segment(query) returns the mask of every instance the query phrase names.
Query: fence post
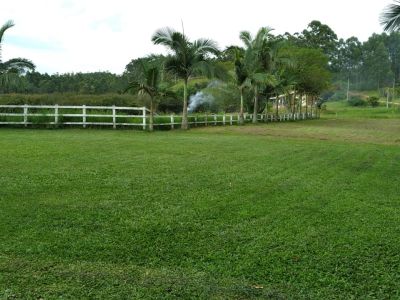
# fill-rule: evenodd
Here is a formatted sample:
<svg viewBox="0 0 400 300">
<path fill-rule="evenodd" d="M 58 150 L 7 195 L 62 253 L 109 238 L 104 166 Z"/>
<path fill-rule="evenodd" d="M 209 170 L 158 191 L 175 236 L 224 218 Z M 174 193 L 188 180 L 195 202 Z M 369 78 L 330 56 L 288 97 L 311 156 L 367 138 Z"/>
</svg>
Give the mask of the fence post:
<svg viewBox="0 0 400 300">
<path fill-rule="evenodd" d="M 233 123 L 233 117 L 231 113 L 230 118 L 230 124 L 232 127 Z"/>
<path fill-rule="evenodd" d="M 174 116 L 172 113 L 170 117 L 171 129 L 174 129 Z"/>
<path fill-rule="evenodd" d="M 143 126 L 143 130 L 146 130 L 146 107 L 143 107 L 142 110 L 143 124 L 142 122 Z"/>
<path fill-rule="evenodd" d="M 198 125 L 198 119 L 196 114 L 194 118 L 195 122 L 195 127 L 199 126 Z"/>
<path fill-rule="evenodd" d="M 24 113 L 23 111 L 24 116 L 23 114 L 24 120 L 24 126 L 27 127 L 28 111 L 28 106 L 26 105 L 24 105 L 23 109 Z"/>
<path fill-rule="evenodd" d="M 217 116 L 215 113 L 214 118 L 214 124 L 216 127 L 217 123 Z"/>
<path fill-rule="evenodd" d="M 86 105 L 83 105 L 82 108 L 82 116 L 83 128 L 86 128 Z"/>
<path fill-rule="evenodd" d="M 224 112 L 223 117 L 223 124 L 225 127 L 226 123 L 226 116 Z"/>
<path fill-rule="evenodd" d="M 55 104 L 54 111 L 54 121 L 55 125 L 57 125 L 59 120 L 59 111 L 58 104 Z"/>
<path fill-rule="evenodd" d="M 206 112 L 205 117 L 205 126 L 208 126 L 208 117 Z"/>
<path fill-rule="evenodd" d="M 113 125 L 113 129 L 116 129 L 116 109 L 114 104 L 112 107 L 112 111 Z"/>
</svg>

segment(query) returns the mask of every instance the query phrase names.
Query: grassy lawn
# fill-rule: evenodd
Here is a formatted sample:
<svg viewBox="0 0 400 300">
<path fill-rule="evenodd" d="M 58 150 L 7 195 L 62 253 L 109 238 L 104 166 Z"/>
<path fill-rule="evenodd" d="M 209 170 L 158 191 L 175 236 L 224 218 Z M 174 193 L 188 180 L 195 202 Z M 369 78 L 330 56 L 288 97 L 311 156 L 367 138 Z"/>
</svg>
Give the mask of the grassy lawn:
<svg viewBox="0 0 400 300">
<path fill-rule="evenodd" d="M 385 117 L 374 118 L 375 112 L 342 112 L 339 104 L 332 104 L 323 120 L 239 127 L 210 127 L 183 132 L 179 131 L 147 133 L 132 131 L 92 130 L 50 130 L 0 129 L 0 299 L 177 299 L 296 299 L 301 298 L 324 299 L 384 299 L 400 297 L 400 120 L 398 112 L 386 113 Z"/>
</svg>

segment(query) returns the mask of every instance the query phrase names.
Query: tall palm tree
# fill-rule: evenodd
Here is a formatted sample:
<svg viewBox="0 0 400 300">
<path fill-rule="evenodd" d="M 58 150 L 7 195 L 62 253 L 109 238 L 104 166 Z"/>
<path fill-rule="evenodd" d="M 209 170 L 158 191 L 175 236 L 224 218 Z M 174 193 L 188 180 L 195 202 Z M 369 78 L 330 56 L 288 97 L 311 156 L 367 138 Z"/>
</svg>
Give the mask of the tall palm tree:
<svg viewBox="0 0 400 300">
<path fill-rule="evenodd" d="M 396 31 L 400 29 L 400 1 L 396 0 L 393 4 L 388 5 L 382 13 L 380 18 L 381 24 L 382 25 L 384 26 L 384 30 L 387 31 Z"/>
<path fill-rule="evenodd" d="M 21 73 L 24 73 L 27 69 L 34 70 L 35 66 L 31 61 L 26 59 L 20 58 L 16 58 L 3 62 L 2 59 L 2 46 L 4 35 L 6 31 L 16 25 L 10 20 L 5 23 L 0 29 L 0 87 L 6 87 L 12 80 L 17 78 Z"/>
<path fill-rule="evenodd" d="M 184 34 L 169 28 L 166 28 L 156 31 L 152 38 L 153 43 L 157 45 L 163 45 L 171 51 L 171 55 L 167 59 L 165 63 L 166 70 L 183 80 L 184 86 L 183 106 L 182 125 L 182 129 L 188 129 L 188 83 L 191 77 L 195 75 L 200 74 L 208 76 L 212 76 L 216 70 L 215 66 L 210 59 L 210 55 L 217 55 L 219 52 L 218 48 L 215 42 L 209 39 L 199 39 L 193 42 L 190 41 Z"/>
<path fill-rule="evenodd" d="M 149 96 L 150 100 L 149 130 L 153 132 L 154 122 L 154 118 L 155 106 L 158 101 L 163 97 L 172 96 L 172 92 L 167 89 L 167 86 L 162 84 L 161 79 L 161 70 L 160 66 L 161 64 L 160 60 L 155 57 L 150 57 L 146 59 L 139 59 L 138 65 L 134 73 L 134 78 L 129 84 L 125 91 L 126 92 L 130 90 L 139 94 L 145 94 Z"/>
<path fill-rule="evenodd" d="M 244 65 L 247 75 L 246 83 L 250 85 L 253 89 L 254 96 L 253 117 L 253 123 L 257 123 L 258 105 L 258 100 L 260 92 L 260 89 L 266 86 L 274 86 L 276 83 L 276 78 L 272 73 L 274 66 L 274 49 L 270 33 L 272 29 L 263 26 L 258 32 L 254 39 L 250 32 L 244 31 L 240 33 L 240 38 L 245 45 Z"/>
<path fill-rule="evenodd" d="M 239 122 L 240 126 L 244 124 L 244 89 L 249 86 L 248 79 L 248 75 L 244 63 L 244 49 L 240 47 L 234 46 L 230 46 L 225 50 L 225 54 L 229 54 L 230 58 L 234 63 L 234 68 L 235 86 L 239 89 L 240 95 L 240 103 Z"/>
</svg>

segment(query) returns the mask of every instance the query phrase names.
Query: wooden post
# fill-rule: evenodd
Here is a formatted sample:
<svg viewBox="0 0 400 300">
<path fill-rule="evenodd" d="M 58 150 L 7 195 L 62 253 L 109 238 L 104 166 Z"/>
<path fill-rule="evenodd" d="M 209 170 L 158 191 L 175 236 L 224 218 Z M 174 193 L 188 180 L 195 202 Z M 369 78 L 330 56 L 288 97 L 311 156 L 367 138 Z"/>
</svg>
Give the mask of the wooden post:
<svg viewBox="0 0 400 300">
<path fill-rule="evenodd" d="M 171 114 L 170 119 L 171 129 L 174 129 L 174 116 L 175 115 Z"/>
<path fill-rule="evenodd" d="M 223 124 L 225 127 L 226 123 L 226 116 L 224 112 L 223 117 Z"/>
<path fill-rule="evenodd" d="M 82 116 L 83 128 L 86 128 L 86 105 L 83 105 L 82 108 Z"/>
<path fill-rule="evenodd" d="M 59 121 L 59 111 L 58 104 L 56 104 L 54 108 L 54 121 L 55 125 L 57 125 Z"/>
<path fill-rule="evenodd" d="M 112 111 L 113 125 L 113 129 L 116 129 L 116 109 L 114 104 L 112 107 Z"/>
<path fill-rule="evenodd" d="M 23 109 L 24 125 L 26 127 L 27 127 L 28 115 L 28 106 L 26 105 L 24 105 Z"/>
<path fill-rule="evenodd" d="M 143 107 L 142 110 L 142 115 L 143 121 L 142 119 L 143 123 L 142 121 L 143 130 L 146 130 L 146 107 Z"/>
<path fill-rule="evenodd" d="M 214 118 L 214 124 L 216 127 L 217 123 L 217 116 L 215 113 Z"/>
<path fill-rule="evenodd" d="M 206 113 L 205 116 L 205 126 L 208 126 L 208 117 Z"/>
<path fill-rule="evenodd" d="M 193 118 L 195 118 L 195 125 L 197 128 L 198 122 L 197 115 Z"/>
<path fill-rule="evenodd" d="M 230 118 L 230 124 L 232 127 L 233 123 L 233 116 L 231 113 Z"/>
</svg>

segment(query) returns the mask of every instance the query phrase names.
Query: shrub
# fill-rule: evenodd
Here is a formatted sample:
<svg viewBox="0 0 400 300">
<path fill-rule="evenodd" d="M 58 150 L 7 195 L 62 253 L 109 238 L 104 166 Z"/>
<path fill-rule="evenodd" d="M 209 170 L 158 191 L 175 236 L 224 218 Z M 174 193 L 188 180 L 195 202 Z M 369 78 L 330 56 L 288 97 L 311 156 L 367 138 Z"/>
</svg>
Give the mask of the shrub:
<svg viewBox="0 0 400 300">
<path fill-rule="evenodd" d="M 361 106 L 365 106 L 366 105 L 366 101 L 364 101 L 361 97 L 357 96 L 352 96 L 348 102 L 349 105 L 352 106 L 359 107 Z"/>
<path fill-rule="evenodd" d="M 379 98 L 374 96 L 370 96 L 372 97 L 369 97 L 367 101 L 370 106 L 375 107 L 379 106 Z"/>
</svg>

